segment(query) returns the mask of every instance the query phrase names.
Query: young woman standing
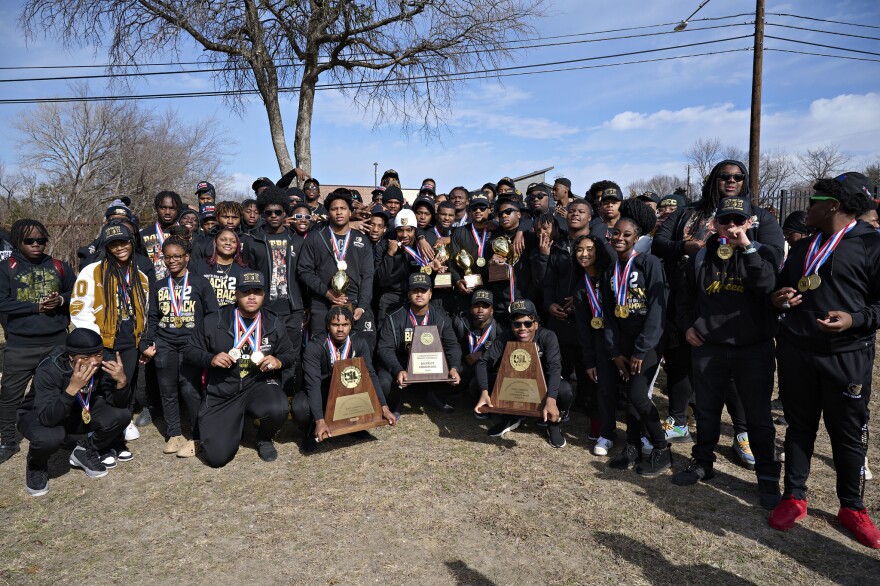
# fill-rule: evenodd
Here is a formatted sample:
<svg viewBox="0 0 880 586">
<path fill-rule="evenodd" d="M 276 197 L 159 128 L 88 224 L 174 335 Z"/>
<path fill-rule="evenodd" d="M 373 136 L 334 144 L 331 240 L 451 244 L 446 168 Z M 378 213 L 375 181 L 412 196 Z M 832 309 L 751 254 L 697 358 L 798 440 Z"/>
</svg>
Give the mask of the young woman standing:
<svg viewBox="0 0 880 586">
<path fill-rule="evenodd" d="M 236 303 L 235 293 L 237 284 L 241 281 L 242 275 L 248 270 L 248 266 L 242 255 L 239 237 L 233 229 L 224 228 L 215 233 L 213 247 L 213 254 L 204 259 L 195 258 L 188 263 L 188 270 L 207 279 L 215 294 L 216 304 L 221 307 Z"/>
</svg>

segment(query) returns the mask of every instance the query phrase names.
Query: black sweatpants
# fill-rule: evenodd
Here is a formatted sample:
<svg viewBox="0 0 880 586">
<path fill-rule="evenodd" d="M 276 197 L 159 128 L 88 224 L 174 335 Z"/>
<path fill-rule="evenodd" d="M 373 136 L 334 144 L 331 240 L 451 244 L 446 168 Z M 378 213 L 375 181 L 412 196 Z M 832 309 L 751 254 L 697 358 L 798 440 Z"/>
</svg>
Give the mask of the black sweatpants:
<svg viewBox="0 0 880 586">
<path fill-rule="evenodd" d="M 644 357 L 640 374 L 631 375 L 627 383 L 628 402 L 626 435 L 628 444 L 635 445 L 641 445 L 642 427 L 646 429 L 648 437 L 655 449 L 664 449 L 667 445 L 665 434 L 659 419 L 659 413 L 651 397 L 653 386 L 659 367 L 659 359 L 656 349 L 652 349 Z M 623 356 L 631 356 L 631 348 L 626 348 Z"/>
<path fill-rule="evenodd" d="M 287 396 L 293 396 L 296 389 L 296 383 L 298 379 L 298 371 L 301 366 L 301 356 L 303 345 L 303 331 L 304 311 L 300 310 L 286 315 L 278 315 L 279 318 L 284 325 L 288 336 L 294 348 L 294 361 L 292 365 L 282 370 L 282 386 L 284 391 Z"/>
<path fill-rule="evenodd" d="M 174 346 L 159 338 L 156 343 L 156 353 L 154 360 L 157 374 L 168 438 L 182 435 L 180 411 L 180 399 L 184 402 L 188 413 L 190 426 L 194 439 L 198 439 L 197 420 L 201 402 L 201 376 L 202 368 L 189 364 L 184 361 L 181 349 Z"/>
<path fill-rule="evenodd" d="M 82 422 L 80 404 L 75 402 L 70 415 L 61 424 L 54 426 L 45 426 L 40 423 L 37 411 L 32 411 L 21 417 L 18 423 L 18 429 L 29 442 L 28 461 L 37 467 L 45 466 L 49 458 L 57 451 L 68 434 L 81 434 L 90 433 L 84 444 L 86 448 L 101 451 L 112 445 L 118 438 L 130 421 L 131 415 L 128 409 L 110 406 L 102 396 L 93 396 L 90 403 L 91 422 L 87 425 Z"/>
<path fill-rule="evenodd" d="M 714 450 L 719 440 L 722 410 L 729 395 L 732 378 L 743 408 L 750 444 L 755 460 L 755 469 L 758 480 L 779 481 L 781 464 L 775 461 L 775 430 L 772 419 L 770 403 L 773 387 L 775 366 L 773 340 L 769 340 L 757 344 L 742 346 L 735 346 L 706 343 L 699 347 L 692 348 L 693 379 L 696 397 L 696 415 L 698 432 L 692 452 L 692 457 L 702 464 L 711 466 L 715 459 Z"/>
<path fill-rule="evenodd" d="M 620 378 L 604 346 L 598 350 L 596 365 L 597 383 L 588 382 L 596 388 L 596 396 L 597 412 L 600 423 L 600 436 L 613 442 L 617 436 L 616 425 L 617 385 Z"/>
<path fill-rule="evenodd" d="M 835 354 L 821 354 L 797 348 L 782 338 L 777 347 L 780 394 L 787 423 L 785 445 L 784 497 L 806 498 L 807 484 L 820 416 L 823 418 L 830 439 L 837 478 L 836 489 L 841 505 L 853 509 L 863 509 L 864 478 L 863 473 L 867 436 L 863 432 L 868 416 L 867 406 L 870 398 L 873 348 Z"/>
<path fill-rule="evenodd" d="M 353 329 L 358 332 L 366 340 L 371 351 L 375 351 L 377 340 L 377 333 L 378 329 L 371 309 L 367 308 L 361 318 L 355 322 Z M 326 316 L 329 310 L 326 306 L 316 304 L 312 304 L 309 324 L 310 330 L 310 335 L 313 337 L 326 332 Z"/>
<path fill-rule="evenodd" d="M 692 401 L 694 393 L 692 381 L 692 349 L 679 330 L 667 322 L 667 328 L 671 329 L 666 333 L 666 346 L 664 353 L 667 388 L 666 392 L 669 399 L 668 415 L 674 419 L 677 426 L 685 426 L 687 422 L 687 404 Z"/>
<path fill-rule="evenodd" d="M 135 380 L 134 375 L 137 369 L 139 354 L 135 347 L 129 349 L 118 351 L 123 365 L 123 369 L 128 383 L 124 389 L 115 391 L 110 401 L 112 406 L 125 409 L 131 414 L 132 400 L 134 390 L 133 381 Z M 117 349 L 111 350 L 104 348 L 103 361 L 115 361 Z"/>
<path fill-rule="evenodd" d="M 15 443 L 16 437 L 16 412 L 25 394 L 28 385 L 32 378 L 39 363 L 59 345 L 64 345 L 66 340 L 66 331 L 55 336 L 51 336 L 42 340 L 39 346 L 7 346 L 4 352 L 4 360 L 2 378 L 0 382 L 0 442 L 7 444 Z"/>
<path fill-rule="evenodd" d="M 462 390 L 462 383 L 455 386 L 444 382 L 430 383 L 417 383 L 409 385 L 402 389 L 398 386 L 394 375 L 384 369 L 378 369 L 377 375 L 389 409 L 393 411 L 398 410 L 403 401 L 408 397 L 412 397 L 417 394 L 420 396 L 430 391 L 435 393 L 443 400 L 447 400 L 453 395 Z"/>
<path fill-rule="evenodd" d="M 279 383 L 268 382 L 252 383 L 249 388 L 228 398 L 219 397 L 209 394 L 205 398 L 199 416 L 199 428 L 204 459 L 211 467 L 222 467 L 232 460 L 238 451 L 242 435 L 245 416 L 258 419 L 260 423 L 257 434 L 258 441 L 271 440 L 286 420 L 288 412 L 288 400 Z"/>
</svg>

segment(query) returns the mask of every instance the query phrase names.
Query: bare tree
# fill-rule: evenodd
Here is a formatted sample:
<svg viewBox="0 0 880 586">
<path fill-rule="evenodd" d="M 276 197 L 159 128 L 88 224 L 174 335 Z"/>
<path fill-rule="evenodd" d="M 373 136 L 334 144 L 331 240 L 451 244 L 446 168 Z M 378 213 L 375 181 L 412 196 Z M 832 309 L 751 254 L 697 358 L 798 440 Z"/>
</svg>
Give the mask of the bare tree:
<svg viewBox="0 0 880 586">
<path fill-rule="evenodd" d="M 686 158 L 693 167 L 696 175 L 696 184 L 702 184 L 703 180 L 708 176 L 713 166 L 720 158 L 723 147 L 719 139 L 715 138 L 708 139 L 700 138 L 684 153 Z"/>
<path fill-rule="evenodd" d="M 760 194 L 765 196 L 774 195 L 781 190 L 790 188 L 793 181 L 797 174 L 796 164 L 792 157 L 780 148 L 776 150 L 769 150 L 761 153 L 759 182 L 760 188 Z"/>
<path fill-rule="evenodd" d="M 847 153 L 841 151 L 838 145 L 828 144 L 814 149 L 809 149 L 797 155 L 798 163 L 798 172 L 801 178 L 806 184 L 811 185 L 820 178 L 833 177 L 846 170 L 846 166 L 851 160 L 851 156 Z"/>
<path fill-rule="evenodd" d="M 533 30 L 530 23 L 540 16 L 546 0 L 339 0 L 212 0 L 26 0 L 20 19 L 31 39 L 38 33 L 56 35 L 70 45 L 106 46 L 113 66 L 135 64 L 145 58 L 163 54 L 180 55 L 189 40 L 206 50 L 204 60 L 219 70 L 214 76 L 218 87 L 228 91 L 231 106 L 242 106 L 240 90 L 257 90 L 265 107 L 278 166 L 283 174 L 294 168 L 287 147 L 279 99 L 280 91 L 298 91 L 298 110 L 293 149 L 298 167 L 311 172 L 311 124 L 318 81 L 325 78 L 363 107 L 375 107 L 376 120 L 399 118 L 406 132 L 414 123 L 429 134 L 443 118 L 454 94 L 456 73 L 493 69 L 510 57 L 510 41 L 520 40 Z"/>
<path fill-rule="evenodd" d="M 652 191 L 661 196 L 672 194 L 678 187 L 686 188 L 687 184 L 687 179 L 676 176 L 660 174 L 653 177 L 647 180 L 640 179 L 631 183 L 626 187 L 631 197 L 639 195 L 647 191 Z"/>
<path fill-rule="evenodd" d="M 748 159 L 748 153 L 741 148 L 733 145 L 725 145 L 720 154 L 721 156 L 719 160 L 714 163 L 720 162 L 720 160 L 733 160 L 743 162 L 745 163 Z"/>
<path fill-rule="evenodd" d="M 864 173 L 869 180 L 872 186 L 876 189 L 880 184 L 880 160 L 873 163 L 867 164 L 864 170 Z"/>
</svg>

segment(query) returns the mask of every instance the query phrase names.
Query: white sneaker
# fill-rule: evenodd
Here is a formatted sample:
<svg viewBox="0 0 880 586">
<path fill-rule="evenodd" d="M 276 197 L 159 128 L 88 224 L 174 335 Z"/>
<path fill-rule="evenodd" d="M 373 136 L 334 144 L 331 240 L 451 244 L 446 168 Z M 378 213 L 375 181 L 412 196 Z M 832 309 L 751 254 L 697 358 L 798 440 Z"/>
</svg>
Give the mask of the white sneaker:
<svg viewBox="0 0 880 586">
<path fill-rule="evenodd" d="M 140 437 L 140 433 L 138 429 L 131 421 L 126 428 L 124 437 L 125 441 L 132 441 L 137 439 Z"/>
<path fill-rule="evenodd" d="M 865 458 L 864 467 L 864 480 L 869 481 L 873 479 L 873 476 L 869 467 L 867 457 Z"/>
<path fill-rule="evenodd" d="M 611 448 L 613 448 L 614 442 L 603 437 L 599 437 L 594 447 L 593 448 L 592 453 L 597 456 L 607 456 Z"/>
<path fill-rule="evenodd" d="M 650 455 L 654 448 L 652 443 L 646 436 L 642 436 L 641 440 L 642 444 L 642 455 Z"/>
</svg>

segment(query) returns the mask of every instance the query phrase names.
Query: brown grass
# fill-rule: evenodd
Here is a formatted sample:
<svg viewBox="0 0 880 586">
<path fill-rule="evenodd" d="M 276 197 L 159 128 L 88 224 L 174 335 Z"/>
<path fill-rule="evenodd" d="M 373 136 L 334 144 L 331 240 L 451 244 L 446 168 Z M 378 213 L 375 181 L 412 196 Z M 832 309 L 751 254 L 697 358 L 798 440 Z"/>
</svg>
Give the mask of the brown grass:
<svg viewBox="0 0 880 586">
<path fill-rule="evenodd" d="M 857 544 L 837 523 L 833 473 L 827 436 L 822 430 L 813 463 L 810 516 L 787 534 L 767 527 L 767 513 L 758 506 L 753 474 L 733 462 L 728 434 L 719 448 L 718 475 L 711 483 L 683 489 L 672 485 L 668 475 L 653 480 L 607 469 L 604 459 L 590 455 L 586 418 L 577 413 L 565 430 L 570 446 L 554 451 L 532 425 L 496 441 L 485 436 L 485 422 L 474 421 L 464 403 L 452 416 L 423 411 L 417 400 L 395 429 L 379 429 L 370 442 L 337 437 L 308 458 L 299 453 L 295 426 L 287 424 L 278 438 L 279 461 L 263 464 L 255 454 L 251 430 L 237 458 L 223 470 L 212 470 L 197 460 L 181 460 L 161 454 L 163 440 L 157 427 L 144 428 L 141 439 L 131 443 L 136 459 L 119 466 L 103 479 L 91 480 L 67 466 L 65 452 L 52 460 L 49 495 L 31 498 L 24 492 L 24 451 L 0 467 L 0 583 L 19 584 L 442 584 L 740 584 L 877 583 L 880 555 Z M 877 485 L 869 483 L 866 498 L 869 509 L 879 510 Z M 685 465 L 690 445 L 676 445 L 676 469 Z"/>
</svg>

